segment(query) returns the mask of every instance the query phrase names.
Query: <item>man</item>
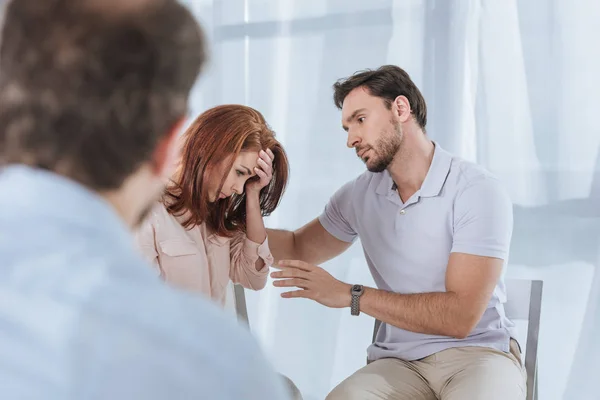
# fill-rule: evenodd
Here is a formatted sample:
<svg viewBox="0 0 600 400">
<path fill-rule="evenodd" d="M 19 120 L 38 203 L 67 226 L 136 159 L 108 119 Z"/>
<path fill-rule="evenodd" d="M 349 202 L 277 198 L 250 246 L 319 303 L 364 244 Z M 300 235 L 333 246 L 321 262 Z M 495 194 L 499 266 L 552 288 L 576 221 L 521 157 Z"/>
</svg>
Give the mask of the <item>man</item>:
<svg viewBox="0 0 600 400">
<path fill-rule="evenodd" d="M 511 322 L 504 316 L 505 288 L 502 277 L 507 258 L 512 227 L 511 202 L 498 181 L 481 167 L 464 161 L 446 152 L 426 136 L 426 104 L 420 92 L 406 72 L 395 66 L 384 66 L 376 70 L 360 72 L 334 85 L 334 102 L 342 111 L 342 124 L 348 135 L 347 143 L 366 164 L 368 171 L 336 191 L 320 217 L 294 232 L 269 230 L 270 246 L 282 270 L 272 274 L 275 286 L 299 288 L 281 296 L 309 298 L 329 307 L 350 307 L 353 316 L 363 312 L 382 321 L 376 341 L 368 350 L 369 364 L 344 381 L 330 393 L 328 399 L 409 399 L 414 400 L 525 399 L 525 375 Z M 368 264 L 378 289 L 340 282 L 315 264 L 323 263 L 345 251 L 356 238 L 360 238 Z"/>
<path fill-rule="evenodd" d="M 10 399 L 286 399 L 285 388 L 246 331 L 207 301 L 165 286 L 137 254 L 130 232 L 161 193 L 175 156 L 175 136 L 186 112 L 188 96 L 206 56 L 200 29 L 190 13 L 175 0 L 14 0 L 7 6 L 0 50 L 0 247 L 0 397 Z"/>
</svg>

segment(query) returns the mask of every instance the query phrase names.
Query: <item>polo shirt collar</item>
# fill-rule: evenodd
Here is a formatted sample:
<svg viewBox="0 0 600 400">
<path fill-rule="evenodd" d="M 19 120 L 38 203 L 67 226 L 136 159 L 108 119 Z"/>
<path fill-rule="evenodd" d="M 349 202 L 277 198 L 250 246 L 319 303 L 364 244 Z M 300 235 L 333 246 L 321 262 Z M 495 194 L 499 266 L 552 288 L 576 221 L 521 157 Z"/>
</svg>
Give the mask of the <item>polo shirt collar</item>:
<svg viewBox="0 0 600 400">
<path fill-rule="evenodd" d="M 419 197 L 434 197 L 439 195 L 445 183 L 451 167 L 452 159 L 451 155 L 434 142 L 434 152 L 432 162 L 428 172 L 420 190 Z M 377 185 L 376 193 L 380 195 L 385 195 L 396 191 L 396 186 L 389 172 L 386 170 L 382 172 L 381 179 L 378 186 Z"/>
<path fill-rule="evenodd" d="M 435 147 L 434 149 L 434 153 L 431 165 L 424 181 L 421 187 L 421 197 L 434 197 L 439 195 L 445 183 L 449 173 L 452 161 L 452 156 L 438 145 L 438 144 L 434 142 Z"/>
</svg>

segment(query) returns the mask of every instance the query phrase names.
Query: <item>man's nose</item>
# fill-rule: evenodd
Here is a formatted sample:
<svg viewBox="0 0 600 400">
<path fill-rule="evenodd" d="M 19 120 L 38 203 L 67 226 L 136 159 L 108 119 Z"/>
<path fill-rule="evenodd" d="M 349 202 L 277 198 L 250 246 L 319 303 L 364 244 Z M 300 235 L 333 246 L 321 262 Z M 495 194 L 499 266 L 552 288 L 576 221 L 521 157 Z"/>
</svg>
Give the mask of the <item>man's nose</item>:
<svg viewBox="0 0 600 400">
<path fill-rule="evenodd" d="M 356 147 L 361 143 L 361 139 L 360 138 L 357 134 L 353 133 L 350 131 L 348 131 L 347 147 L 352 148 Z"/>
</svg>

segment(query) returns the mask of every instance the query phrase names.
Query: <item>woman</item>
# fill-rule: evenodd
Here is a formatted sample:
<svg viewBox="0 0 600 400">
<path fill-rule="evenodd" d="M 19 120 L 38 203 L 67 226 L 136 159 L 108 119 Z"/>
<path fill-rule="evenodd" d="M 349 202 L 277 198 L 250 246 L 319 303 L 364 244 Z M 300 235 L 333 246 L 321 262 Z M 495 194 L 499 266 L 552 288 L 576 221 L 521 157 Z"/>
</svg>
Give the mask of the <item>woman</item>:
<svg viewBox="0 0 600 400">
<path fill-rule="evenodd" d="M 250 289 L 259 290 L 265 286 L 269 267 L 273 262 L 263 221 L 278 205 L 287 183 L 288 163 L 285 152 L 261 114 L 252 108 L 240 105 L 223 105 L 211 109 L 200 115 L 184 134 L 181 159 L 176 173 L 159 204 L 154 208 L 137 234 L 138 243 L 145 256 L 155 264 L 164 280 L 178 287 L 205 294 L 221 304 L 225 305 L 227 288 L 230 280 Z"/>
</svg>

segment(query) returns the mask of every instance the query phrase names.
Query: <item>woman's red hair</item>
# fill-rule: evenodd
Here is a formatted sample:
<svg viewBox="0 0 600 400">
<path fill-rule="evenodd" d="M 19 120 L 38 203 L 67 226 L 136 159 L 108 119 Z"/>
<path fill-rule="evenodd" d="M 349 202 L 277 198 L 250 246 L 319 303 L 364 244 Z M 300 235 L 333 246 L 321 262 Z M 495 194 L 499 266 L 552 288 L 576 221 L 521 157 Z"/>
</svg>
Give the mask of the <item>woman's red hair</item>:
<svg viewBox="0 0 600 400">
<path fill-rule="evenodd" d="M 260 191 L 260 204 L 263 217 L 270 215 L 278 206 L 286 186 L 289 172 L 287 156 L 282 146 L 275 138 L 274 132 L 270 129 L 261 113 L 250 107 L 239 105 L 221 105 L 208 110 L 199 116 L 184 133 L 181 160 L 177 173 L 172 183 L 166 190 L 163 201 L 170 214 L 180 217 L 184 215 L 183 226 L 188 228 L 205 223 L 218 235 L 228 237 L 240 231 L 245 231 L 246 219 L 246 197 L 244 193 L 210 203 L 207 190 L 207 176 L 219 170 L 218 166 L 224 160 L 230 160 L 221 181 L 221 186 L 240 151 L 257 151 L 270 149 L 274 153 L 272 181 Z"/>
</svg>

